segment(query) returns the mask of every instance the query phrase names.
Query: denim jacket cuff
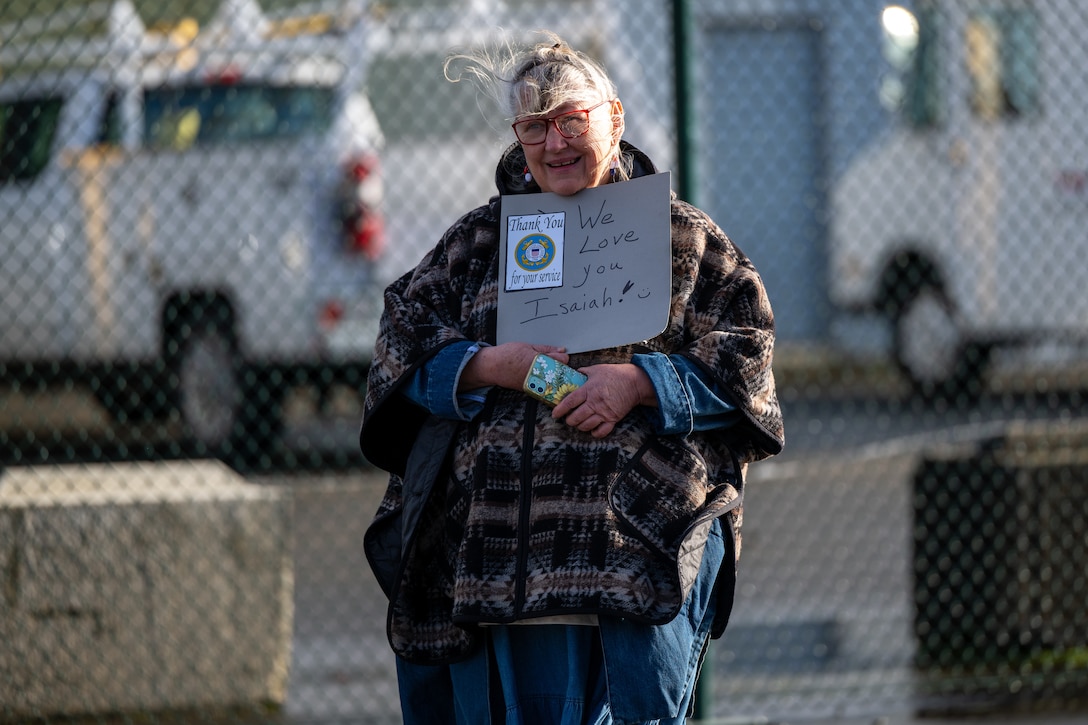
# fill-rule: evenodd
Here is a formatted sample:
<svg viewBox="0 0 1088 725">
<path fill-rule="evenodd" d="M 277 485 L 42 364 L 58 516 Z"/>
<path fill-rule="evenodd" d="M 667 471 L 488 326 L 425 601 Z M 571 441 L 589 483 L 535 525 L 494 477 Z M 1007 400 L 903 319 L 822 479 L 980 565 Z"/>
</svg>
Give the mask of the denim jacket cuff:
<svg viewBox="0 0 1088 725">
<path fill-rule="evenodd" d="M 669 356 L 663 353 L 650 353 L 646 354 L 635 354 L 631 362 L 642 369 L 649 377 L 653 385 L 658 403 L 656 414 L 651 415 L 657 433 L 688 435 L 694 430 L 694 415 L 686 388 Z"/>
</svg>

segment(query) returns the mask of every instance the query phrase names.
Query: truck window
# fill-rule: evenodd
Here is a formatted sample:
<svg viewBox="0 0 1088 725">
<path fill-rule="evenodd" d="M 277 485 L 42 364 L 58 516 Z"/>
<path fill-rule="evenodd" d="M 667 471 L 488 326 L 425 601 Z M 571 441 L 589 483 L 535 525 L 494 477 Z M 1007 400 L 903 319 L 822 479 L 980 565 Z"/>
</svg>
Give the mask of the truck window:
<svg viewBox="0 0 1088 725">
<path fill-rule="evenodd" d="M 1015 117 L 1035 110 L 1039 84 L 1037 74 L 1038 48 L 1036 37 L 1037 19 L 1032 8 L 993 8 L 973 13 L 968 21 L 965 40 L 967 69 L 971 80 L 970 106 L 974 114 L 986 120 Z"/>
<path fill-rule="evenodd" d="M 431 69 L 443 66 L 445 55 L 421 51 L 410 56 L 400 54 L 375 58 L 368 69 L 367 95 L 371 100 L 381 128 L 387 140 L 398 141 L 421 139 L 434 140 L 479 133 L 480 112 L 472 93 L 458 92 L 457 85 L 447 82 L 442 74 L 434 74 Z M 417 112 L 420 107 L 437 106 L 444 108 L 441 123 L 436 123 L 434 118 Z M 450 69 L 454 77 L 463 70 L 458 66 Z M 401 82 L 406 76 L 414 81 L 408 84 Z"/>
<path fill-rule="evenodd" d="M 941 101 L 939 81 L 940 65 L 938 35 L 938 14 L 930 3 L 920 3 L 916 14 L 900 6 L 892 5 L 885 8 L 882 18 L 884 55 L 890 66 L 890 72 L 885 75 L 881 87 L 881 101 L 887 107 L 897 112 L 912 128 L 923 129 L 933 127 L 940 121 Z"/>
<path fill-rule="evenodd" d="M 195 145 L 287 139 L 323 133 L 331 125 L 334 94 L 332 88 L 254 85 L 249 84 L 207 85 L 148 89 L 144 94 L 144 139 L 147 146 L 183 149 Z"/>
<path fill-rule="evenodd" d="M 22 99 L 10 102 L 0 102 L 0 183 L 34 179 L 48 163 L 62 103 L 60 98 Z"/>
</svg>

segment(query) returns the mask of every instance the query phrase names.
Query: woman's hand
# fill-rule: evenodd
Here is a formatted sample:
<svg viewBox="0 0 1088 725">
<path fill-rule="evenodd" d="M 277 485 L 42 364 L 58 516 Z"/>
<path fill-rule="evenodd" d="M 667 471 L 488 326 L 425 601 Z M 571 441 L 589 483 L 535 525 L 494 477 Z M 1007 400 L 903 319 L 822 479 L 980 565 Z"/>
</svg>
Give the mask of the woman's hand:
<svg viewBox="0 0 1088 725">
<path fill-rule="evenodd" d="M 619 421 L 638 405 L 657 406 L 656 394 L 648 375 L 636 365 L 626 364 L 599 364 L 580 369 L 588 376 L 587 382 L 576 390 L 566 395 L 553 410 L 553 418 L 564 419 L 567 424 L 591 435 L 596 438 L 603 438 L 612 432 Z"/>
<path fill-rule="evenodd" d="M 471 390 L 493 385 L 520 391 L 533 360 L 537 354 L 543 353 L 563 363 L 567 363 L 570 359 L 564 348 L 545 345 L 535 345 L 519 342 L 508 342 L 500 345 L 483 347 L 472 357 L 461 373 L 458 390 Z"/>
</svg>

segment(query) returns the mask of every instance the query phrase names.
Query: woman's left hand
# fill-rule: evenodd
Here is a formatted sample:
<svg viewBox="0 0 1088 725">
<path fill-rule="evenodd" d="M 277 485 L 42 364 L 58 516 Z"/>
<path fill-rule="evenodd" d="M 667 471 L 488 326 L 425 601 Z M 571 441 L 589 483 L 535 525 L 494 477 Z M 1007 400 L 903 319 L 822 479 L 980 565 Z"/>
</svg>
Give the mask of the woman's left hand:
<svg viewBox="0 0 1088 725">
<path fill-rule="evenodd" d="M 590 366 L 581 369 L 589 378 L 582 386 L 568 394 L 553 409 L 553 418 L 564 419 L 567 424 L 591 435 L 596 438 L 603 438 L 612 432 L 619 421 L 639 404 L 657 406 L 656 396 L 651 382 L 646 373 L 636 365 L 626 364 L 602 364 Z"/>
</svg>

